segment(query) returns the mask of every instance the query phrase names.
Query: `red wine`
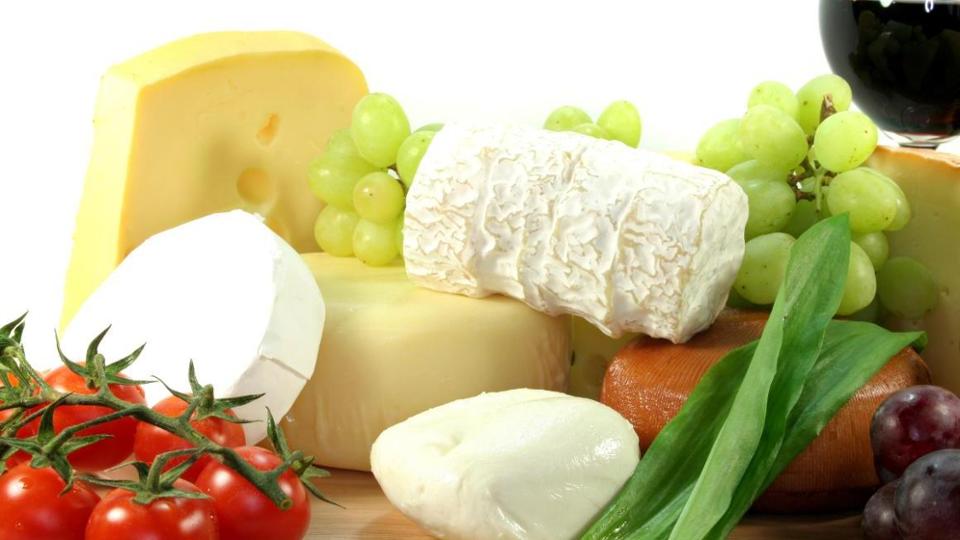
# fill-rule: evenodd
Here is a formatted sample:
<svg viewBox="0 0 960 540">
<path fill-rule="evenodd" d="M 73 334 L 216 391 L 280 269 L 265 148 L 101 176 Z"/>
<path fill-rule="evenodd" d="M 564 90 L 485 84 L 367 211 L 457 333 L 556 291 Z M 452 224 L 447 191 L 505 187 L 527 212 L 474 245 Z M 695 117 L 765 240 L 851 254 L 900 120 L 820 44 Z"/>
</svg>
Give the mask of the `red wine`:
<svg viewBox="0 0 960 540">
<path fill-rule="evenodd" d="M 820 0 L 820 29 L 825 52 L 832 69 L 851 84 L 857 105 L 883 129 L 918 139 L 945 139 L 960 133 L 960 3 L 956 0 L 912 0 L 888 2 L 877 0 Z"/>
</svg>

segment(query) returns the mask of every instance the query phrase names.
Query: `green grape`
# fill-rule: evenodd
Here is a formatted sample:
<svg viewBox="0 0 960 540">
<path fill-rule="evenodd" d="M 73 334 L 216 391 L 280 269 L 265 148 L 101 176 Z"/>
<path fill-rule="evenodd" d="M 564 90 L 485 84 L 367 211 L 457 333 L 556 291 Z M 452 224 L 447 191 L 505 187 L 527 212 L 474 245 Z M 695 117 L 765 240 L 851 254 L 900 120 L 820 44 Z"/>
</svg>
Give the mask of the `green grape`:
<svg viewBox="0 0 960 540">
<path fill-rule="evenodd" d="M 747 239 L 781 230 L 790 222 L 796 203 L 796 197 L 793 191 L 786 183 L 759 179 L 752 179 L 740 183 L 748 198 L 749 212 L 745 233 Z"/>
<path fill-rule="evenodd" d="M 426 131 L 431 132 L 438 132 L 443 128 L 444 124 L 442 123 L 431 123 L 420 127 L 414 132 L 422 132 Z"/>
<path fill-rule="evenodd" d="M 580 108 L 572 106 L 563 106 L 554 110 L 547 118 L 544 124 L 543 128 L 553 131 L 568 131 L 581 124 L 590 123 L 593 121 L 588 114 Z"/>
<path fill-rule="evenodd" d="M 783 182 L 787 179 L 789 171 L 788 170 L 762 163 L 756 160 L 749 160 L 738 164 L 727 170 L 726 174 L 739 183 L 746 180 L 753 180 L 758 179 L 763 180 Z"/>
<path fill-rule="evenodd" d="M 748 301 L 739 294 L 735 288 L 731 288 L 727 299 L 726 306 L 730 308 L 742 310 L 756 310 L 762 307 Z"/>
<path fill-rule="evenodd" d="M 330 137 L 325 148 L 325 154 L 330 155 L 352 156 L 359 157 L 359 153 L 354 142 L 349 128 L 344 128 L 334 132 Z"/>
<path fill-rule="evenodd" d="M 628 101 L 622 100 L 611 103 L 600 115 L 597 121 L 598 125 L 606 130 L 611 140 L 618 140 L 631 147 L 637 147 L 641 138 L 642 126 L 641 118 L 635 106 Z"/>
<path fill-rule="evenodd" d="M 744 151 L 751 157 L 771 166 L 792 170 L 802 162 L 808 151 L 807 139 L 803 131 L 795 120 L 779 109 L 768 105 L 758 105 L 749 109 L 740 122 L 739 137 Z"/>
<path fill-rule="evenodd" d="M 886 229 L 897 215 L 897 195 L 894 189 L 868 170 L 858 168 L 838 175 L 831 181 L 826 197 L 830 213 L 834 215 L 849 213 L 850 225 L 853 232 L 858 233 L 876 232 Z"/>
<path fill-rule="evenodd" d="M 772 233 L 756 237 L 747 241 L 742 264 L 734 283 L 734 287 L 741 297 L 747 301 L 759 305 L 773 304 L 784 278 L 791 248 L 796 239 L 786 233 Z"/>
<path fill-rule="evenodd" d="M 360 178 L 378 169 L 358 156 L 354 156 L 339 154 L 325 154 L 309 164 L 308 171 L 308 183 L 314 194 L 322 201 L 345 210 L 353 210 L 353 190 Z"/>
<path fill-rule="evenodd" d="M 327 206 L 319 214 L 314 227 L 314 234 L 316 242 L 323 251 L 338 257 L 347 257 L 353 255 L 353 237 L 355 228 L 360 220 L 358 215 L 351 211 L 341 210 L 333 206 Z"/>
<path fill-rule="evenodd" d="M 380 93 L 373 93 L 364 97 L 358 102 L 353 111 L 351 127 L 351 133 L 360 155 L 375 166 L 383 168 L 392 165 L 395 161 L 398 148 L 410 133 L 410 127 L 407 117 L 400 104 L 391 96 Z"/>
<path fill-rule="evenodd" d="M 742 148 L 739 137 L 740 119 L 730 119 L 719 122 L 706 131 L 699 141 L 696 150 L 696 158 L 702 166 L 720 171 L 726 171 L 738 164 L 748 160 L 749 158 Z"/>
<path fill-rule="evenodd" d="M 400 215 L 403 210 L 405 201 L 404 191 L 400 182 L 392 176 L 384 172 L 373 172 L 360 179 L 355 186 L 353 194 L 353 204 L 359 216 L 366 220 L 382 224 L 391 223 Z"/>
<path fill-rule="evenodd" d="M 873 169 L 862 167 L 861 169 L 874 175 L 890 187 L 895 192 L 897 200 L 897 210 L 896 215 L 892 221 L 886 228 L 887 231 L 896 231 L 901 229 L 908 224 L 912 216 L 912 211 L 905 194 L 897 183 L 885 175 Z"/>
<path fill-rule="evenodd" d="M 844 316 L 850 315 L 867 307 L 875 297 L 877 286 L 876 275 L 871 260 L 867 254 L 858 244 L 851 242 L 851 249 L 847 275 L 842 298 L 837 313 Z"/>
<path fill-rule="evenodd" d="M 821 109 L 825 98 L 829 96 L 836 111 L 846 111 L 850 107 L 852 100 L 852 91 L 848 83 L 842 78 L 833 74 L 826 74 L 812 79 L 797 91 L 799 105 L 796 117 L 799 124 L 807 134 L 813 134 L 821 120 Z"/>
<path fill-rule="evenodd" d="M 400 219 L 395 226 L 395 242 L 398 253 L 402 256 L 404 251 L 403 244 L 404 240 L 403 225 L 403 219 Z"/>
<path fill-rule="evenodd" d="M 939 300 L 939 293 L 935 278 L 927 268 L 916 260 L 906 257 L 895 257 L 888 260 L 878 273 L 878 294 L 882 306 L 898 317 L 905 319 L 914 320 L 922 318 L 926 313 L 936 308 Z"/>
<path fill-rule="evenodd" d="M 748 99 L 748 109 L 757 105 L 767 105 L 772 106 L 782 111 L 792 118 L 795 118 L 798 110 L 798 99 L 790 88 L 780 82 L 774 81 L 766 81 L 760 83 L 752 89 Z"/>
<path fill-rule="evenodd" d="M 383 266 L 393 261 L 399 253 L 397 248 L 395 236 L 395 225 L 392 223 L 384 225 L 361 219 L 353 232 L 353 251 L 358 259 L 370 266 Z"/>
<path fill-rule="evenodd" d="M 853 236 L 853 241 L 863 249 L 870 259 L 874 269 L 878 271 L 886 261 L 889 255 L 889 243 L 886 235 L 882 232 L 870 232 L 872 233 L 857 234 Z"/>
<path fill-rule="evenodd" d="M 797 238 L 818 221 L 820 216 L 817 211 L 815 201 L 806 199 L 802 199 L 797 202 L 790 220 L 782 230 L 784 232 Z"/>
<path fill-rule="evenodd" d="M 403 142 L 398 150 L 396 161 L 397 170 L 400 177 L 407 189 L 412 185 L 417 170 L 421 161 L 433 139 L 436 133 L 435 131 L 417 131 L 412 134 Z"/>
<path fill-rule="evenodd" d="M 873 153 L 877 145 L 878 135 L 877 128 L 870 118 L 860 112 L 852 111 L 843 111 L 832 115 L 822 122 L 816 130 L 814 141 L 814 146 L 816 150 L 816 160 L 825 168 L 834 172 L 843 172 L 858 167 Z"/>
<path fill-rule="evenodd" d="M 570 131 L 579 133 L 596 138 L 607 140 L 611 138 L 609 133 L 602 127 L 593 123 L 584 123 L 575 126 L 568 131 Z"/>
</svg>

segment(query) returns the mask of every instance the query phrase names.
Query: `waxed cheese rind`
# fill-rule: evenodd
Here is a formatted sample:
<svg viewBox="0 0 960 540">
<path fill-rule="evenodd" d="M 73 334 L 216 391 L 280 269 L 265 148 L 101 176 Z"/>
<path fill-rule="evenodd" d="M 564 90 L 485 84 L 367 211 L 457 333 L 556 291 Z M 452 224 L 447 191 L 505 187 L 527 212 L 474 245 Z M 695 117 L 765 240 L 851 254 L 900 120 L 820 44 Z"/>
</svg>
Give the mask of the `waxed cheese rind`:
<svg viewBox="0 0 960 540">
<path fill-rule="evenodd" d="M 282 424 L 291 445 L 317 457 L 317 462 L 325 466 L 370 471 L 369 451 L 374 440 L 384 429 L 415 414 L 446 402 L 486 392 L 522 387 L 562 390 L 566 389 L 571 354 L 569 320 L 565 317 L 549 317 L 509 298 L 494 296 L 477 300 L 415 287 L 406 277 L 403 267 L 372 268 L 352 258 L 338 258 L 325 254 L 303 255 L 324 295 L 327 317 L 315 372 Z"/>
<path fill-rule="evenodd" d="M 94 144 L 83 191 L 65 289 L 61 326 L 65 326 L 84 300 L 124 257 L 150 235 L 208 214 L 239 207 L 263 215 L 270 226 L 300 252 L 315 249 L 311 226 L 322 205 L 311 193 L 304 177 L 309 161 L 319 155 L 330 133 L 349 124 L 353 105 L 368 91 L 361 71 L 336 50 L 317 38 L 296 32 L 221 32 L 194 36 L 168 44 L 111 68 L 103 78 L 96 105 Z M 253 192 L 243 190 L 244 178 L 255 178 Z"/>
</svg>

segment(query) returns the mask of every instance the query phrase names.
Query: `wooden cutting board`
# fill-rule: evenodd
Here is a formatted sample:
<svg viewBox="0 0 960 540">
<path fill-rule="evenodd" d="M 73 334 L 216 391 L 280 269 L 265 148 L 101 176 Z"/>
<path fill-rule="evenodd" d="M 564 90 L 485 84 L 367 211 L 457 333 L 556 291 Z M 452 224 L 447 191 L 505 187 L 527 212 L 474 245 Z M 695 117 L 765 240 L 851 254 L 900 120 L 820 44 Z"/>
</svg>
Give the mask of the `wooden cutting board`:
<svg viewBox="0 0 960 540">
<path fill-rule="evenodd" d="M 342 509 L 317 501 L 313 503 L 311 527 L 307 537 L 311 540 L 335 539 L 339 540 L 358 539 L 382 540 L 427 539 L 432 537 L 393 508 L 369 473 L 333 470 L 333 476 L 322 481 L 319 485 L 326 495 L 346 508 Z M 830 540 L 861 539 L 858 515 L 803 517 L 761 516 L 749 516 L 729 538 L 736 540 L 805 540 L 809 539 Z"/>
</svg>

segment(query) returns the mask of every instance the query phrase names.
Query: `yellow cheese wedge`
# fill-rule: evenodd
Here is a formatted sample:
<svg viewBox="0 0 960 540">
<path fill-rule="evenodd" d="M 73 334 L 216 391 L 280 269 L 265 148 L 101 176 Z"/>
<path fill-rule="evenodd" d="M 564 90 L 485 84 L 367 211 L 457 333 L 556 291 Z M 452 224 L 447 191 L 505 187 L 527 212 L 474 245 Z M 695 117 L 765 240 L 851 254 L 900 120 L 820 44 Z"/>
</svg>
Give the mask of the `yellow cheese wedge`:
<svg viewBox="0 0 960 540">
<path fill-rule="evenodd" d="M 305 177 L 309 160 L 319 155 L 331 132 L 349 124 L 352 107 L 368 91 L 363 75 L 352 62 L 325 43 L 309 35 L 292 32 L 227 32 L 199 35 L 174 42 L 111 68 L 103 78 L 96 108 L 94 146 L 82 196 L 67 279 L 62 323 L 67 323 L 83 301 L 131 250 L 155 233 L 211 213 L 240 207 L 264 215 L 269 225 L 301 252 L 316 249 L 311 230 L 321 205 L 310 192 Z"/>
<path fill-rule="evenodd" d="M 561 391 L 566 388 L 571 355 L 569 318 L 549 317 L 514 300 L 498 296 L 476 299 L 417 288 L 407 279 L 403 267 L 369 268 L 354 258 L 337 258 L 324 254 L 308 254 L 303 257 L 315 275 L 326 303 L 326 319 L 317 364 L 313 375 L 282 424 L 291 445 L 317 457 L 320 465 L 370 471 L 369 453 L 374 440 L 384 429 L 430 408 L 484 392 L 526 387 Z"/>
<path fill-rule="evenodd" d="M 886 321 L 891 326 L 901 329 L 922 329 L 928 332 L 929 343 L 922 355 L 929 365 L 935 383 L 960 393 L 960 156 L 924 150 L 896 149 L 880 147 L 866 165 L 883 172 L 899 184 L 910 202 L 912 213 L 912 220 L 903 230 L 890 233 L 891 256 L 910 256 L 922 262 L 933 274 L 940 288 L 939 306 L 919 321 Z"/>
</svg>

